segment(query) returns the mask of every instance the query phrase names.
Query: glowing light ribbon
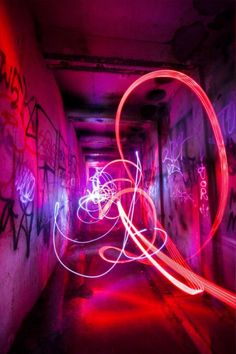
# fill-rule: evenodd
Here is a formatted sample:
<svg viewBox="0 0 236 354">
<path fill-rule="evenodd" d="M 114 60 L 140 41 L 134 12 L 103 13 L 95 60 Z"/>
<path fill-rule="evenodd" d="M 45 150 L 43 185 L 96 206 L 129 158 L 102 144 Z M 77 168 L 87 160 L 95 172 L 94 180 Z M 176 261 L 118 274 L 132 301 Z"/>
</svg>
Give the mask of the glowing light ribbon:
<svg viewBox="0 0 236 354">
<path fill-rule="evenodd" d="M 119 220 L 120 218 L 120 213 L 115 218 L 109 215 L 112 205 L 115 205 L 118 211 L 117 204 L 119 199 L 124 195 L 128 193 L 132 193 L 132 199 L 128 213 L 131 220 L 133 219 L 136 200 L 136 191 L 140 192 L 138 185 L 141 181 L 142 175 L 141 165 L 138 154 L 136 151 L 137 164 L 136 164 L 126 159 L 126 163 L 135 168 L 136 172 L 135 180 L 136 184 L 134 188 L 125 188 L 120 191 L 118 189 L 117 184 L 122 183 L 132 185 L 132 181 L 128 178 L 119 178 L 113 179 L 106 171 L 107 168 L 114 165 L 123 165 L 124 160 L 115 160 L 110 162 L 99 171 L 97 170 L 93 176 L 89 180 L 92 184 L 92 190 L 87 189 L 87 195 L 80 198 L 77 213 L 78 219 L 88 224 L 107 220 L 105 219 L 115 220 L 113 224 L 109 230 L 103 234 L 92 239 L 83 241 L 75 240 L 69 237 L 62 231 L 58 222 L 59 209 L 64 207 L 58 201 L 55 206 L 54 213 L 53 243 L 56 256 L 61 264 L 68 270 L 78 275 L 90 278 L 96 278 L 104 275 L 111 271 L 117 263 L 122 263 L 137 260 L 141 261 L 147 257 L 143 253 L 138 256 L 132 254 L 126 250 L 126 247 L 129 239 L 129 235 L 126 229 L 124 236 L 122 248 L 119 250 L 117 258 L 114 260 L 110 260 L 111 266 L 103 273 L 95 275 L 82 274 L 73 270 L 64 263 L 57 252 L 56 241 L 56 233 L 59 233 L 60 235 L 68 240 L 78 244 L 86 244 L 98 241 L 109 235 Z M 161 246 L 155 248 L 151 255 L 158 253 L 163 248 L 167 241 L 167 234 L 162 228 L 154 227 L 153 229 L 151 245 L 153 245 L 156 240 L 156 233 L 162 233 L 162 241 Z M 105 249 L 101 248 L 99 251 L 101 258 L 105 259 L 103 253 L 108 250 L 118 250 L 118 248 L 110 246 Z M 80 216 L 81 212 L 87 212 L 87 214 L 91 220 L 85 220 Z M 138 230 L 139 235 L 148 231 L 147 229 Z M 92 214 L 96 212 L 96 217 Z M 126 260 L 122 259 L 122 257 L 126 257 Z"/>
<path fill-rule="evenodd" d="M 196 253 L 192 257 L 199 253 L 212 238 L 222 219 L 227 201 L 228 181 L 228 168 L 224 143 L 215 112 L 206 94 L 194 80 L 182 73 L 170 70 L 161 70 L 147 74 L 135 81 L 128 89 L 123 96 L 118 107 L 116 118 L 116 137 L 121 159 L 110 162 L 101 170 L 96 170 L 95 175 L 91 177 L 92 190 L 87 189 L 87 195 L 80 198 L 77 213 L 78 218 L 85 223 L 92 224 L 106 220 L 113 220 L 113 225 L 107 232 L 88 241 L 80 241 L 69 238 L 62 232 L 58 223 L 60 204 L 56 202 L 54 214 L 53 243 L 56 255 L 60 263 L 67 269 L 75 274 L 87 277 L 94 278 L 107 274 L 119 263 L 124 263 L 136 260 L 144 263 L 148 263 L 155 267 L 160 273 L 174 285 L 183 291 L 191 295 L 195 295 L 205 291 L 230 306 L 236 309 L 236 295 L 194 273 L 158 220 L 154 203 L 150 196 L 141 188 L 142 176 L 141 164 L 137 151 L 136 155 L 137 163 L 124 159 L 121 143 L 119 126 L 123 107 L 128 97 L 137 86 L 150 79 L 165 77 L 177 79 L 186 85 L 197 95 L 205 110 L 212 127 L 218 149 L 221 175 L 221 184 L 219 194 L 219 203 L 215 219 L 207 239 Z M 120 220 L 125 228 L 123 242 L 120 248 L 115 246 L 106 246 L 100 247 L 99 252 L 100 257 L 111 265 L 106 271 L 97 275 L 82 274 L 65 265 L 58 254 L 56 246 L 56 232 L 71 241 L 83 244 L 97 241 L 109 234 Z M 139 204 L 142 196 L 142 206 L 152 219 L 152 232 L 147 237 L 147 228 L 138 229 L 134 224 L 135 208 L 139 199 Z M 106 172 L 109 167 L 118 166 L 122 164 L 127 176 L 120 178 L 113 179 L 111 175 Z M 122 197 L 130 195 L 131 199 L 127 213 L 122 204 Z M 139 251 L 139 256 L 126 249 L 128 244 L 130 239 Z M 107 257 L 109 252 L 118 253 L 117 257 Z M 117 215 L 111 215 L 111 209 L 117 209 Z M 131 172 L 131 165 L 135 170 L 135 176 Z M 125 188 L 120 188 L 123 183 Z M 159 241 L 160 245 L 155 245 Z"/>
<path fill-rule="evenodd" d="M 182 72 L 171 70 L 159 70 L 147 74 L 136 80 L 127 90 L 124 94 L 119 103 L 116 115 L 115 130 L 118 149 L 121 157 L 124 161 L 124 156 L 121 143 L 120 134 L 120 123 L 123 107 L 131 93 L 140 85 L 149 80 L 160 78 L 170 78 L 178 80 L 187 86 L 193 91 L 200 101 L 205 110 L 213 131 L 218 151 L 220 166 L 220 181 L 219 200 L 218 209 L 212 226 L 208 236 L 199 250 L 189 258 L 191 258 L 198 254 L 209 242 L 215 233 L 219 226 L 223 217 L 227 201 L 228 191 L 228 166 L 226 153 L 223 136 L 221 130 L 215 111 L 207 95 L 198 83 Z M 132 176 L 125 162 L 124 163 L 125 167 L 130 178 L 132 179 Z"/>
</svg>

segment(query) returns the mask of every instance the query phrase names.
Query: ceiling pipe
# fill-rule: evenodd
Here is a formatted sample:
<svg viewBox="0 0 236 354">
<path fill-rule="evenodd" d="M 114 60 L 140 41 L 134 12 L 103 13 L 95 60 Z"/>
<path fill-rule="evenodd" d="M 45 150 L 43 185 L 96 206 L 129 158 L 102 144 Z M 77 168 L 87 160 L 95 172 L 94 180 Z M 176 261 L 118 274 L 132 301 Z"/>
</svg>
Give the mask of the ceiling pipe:
<svg viewBox="0 0 236 354">
<path fill-rule="evenodd" d="M 95 56 L 77 55 L 57 53 L 49 53 L 45 52 L 44 57 L 49 68 L 55 70 L 69 70 L 76 71 L 99 72 L 103 72 L 115 74 L 134 75 L 143 75 L 151 71 L 162 68 L 166 68 L 178 70 L 192 70 L 194 67 L 191 65 L 174 62 L 153 61 L 133 59 L 126 59 L 114 57 L 103 57 Z"/>
</svg>

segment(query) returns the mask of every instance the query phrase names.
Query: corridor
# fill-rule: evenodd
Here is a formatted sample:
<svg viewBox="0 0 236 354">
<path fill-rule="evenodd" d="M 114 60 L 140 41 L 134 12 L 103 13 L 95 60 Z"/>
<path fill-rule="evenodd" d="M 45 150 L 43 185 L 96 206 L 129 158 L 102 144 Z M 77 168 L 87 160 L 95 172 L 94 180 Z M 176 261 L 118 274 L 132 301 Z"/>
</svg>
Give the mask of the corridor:
<svg viewBox="0 0 236 354">
<path fill-rule="evenodd" d="M 0 0 L 0 354 L 236 354 L 236 135 L 235 24 L 236 4 L 234 0 Z"/>
</svg>

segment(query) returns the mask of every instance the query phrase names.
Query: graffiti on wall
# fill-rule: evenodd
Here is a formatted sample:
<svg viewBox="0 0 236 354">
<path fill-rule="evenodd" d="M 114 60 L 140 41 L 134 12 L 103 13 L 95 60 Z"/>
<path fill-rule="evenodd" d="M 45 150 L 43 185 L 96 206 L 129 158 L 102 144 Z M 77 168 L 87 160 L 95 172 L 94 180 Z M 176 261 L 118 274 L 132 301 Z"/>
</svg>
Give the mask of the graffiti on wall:
<svg viewBox="0 0 236 354">
<path fill-rule="evenodd" d="M 0 238 L 5 234 L 12 237 L 14 251 L 18 246 L 19 239 L 24 236 L 26 243 L 26 256 L 30 256 L 30 241 L 33 230 L 37 230 L 35 234 L 43 237 L 44 243 L 48 246 L 50 238 L 55 200 L 68 197 L 71 189 L 75 188 L 77 171 L 77 159 L 68 146 L 58 128 L 34 96 L 29 96 L 25 79 L 16 67 L 8 65 L 6 54 L 0 50 L 0 141 L 1 159 L 4 166 L 4 170 L 0 177 Z"/>
<path fill-rule="evenodd" d="M 168 185 L 171 190 L 171 198 L 179 203 L 184 203 L 188 201 L 193 202 L 193 197 L 191 191 L 191 187 L 196 181 L 196 157 L 190 157 L 184 152 L 186 145 L 191 140 L 191 136 L 184 138 L 184 133 L 180 132 L 175 139 L 169 138 L 166 146 L 163 150 L 163 157 L 162 161 L 163 165 L 167 172 L 166 176 Z"/>
<path fill-rule="evenodd" d="M 206 168 L 203 163 L 202 163 L 200 167 L 197 170 L 197 171 L 199 175 L 199 194 L 200 204 L 199 209 L 200 213 L 204 216 L 208 216 L 209 214 L 209 205 L 208 200 L 209 202 L 208 192 L 208 188 L 207 173 Z"/>
</svg>

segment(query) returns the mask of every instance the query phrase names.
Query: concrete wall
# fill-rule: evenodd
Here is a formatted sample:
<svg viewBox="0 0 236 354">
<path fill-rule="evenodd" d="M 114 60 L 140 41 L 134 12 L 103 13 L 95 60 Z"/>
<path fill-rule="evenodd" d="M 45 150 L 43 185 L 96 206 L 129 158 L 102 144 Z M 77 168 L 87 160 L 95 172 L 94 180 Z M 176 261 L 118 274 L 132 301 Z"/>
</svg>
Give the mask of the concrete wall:
<svg viewBox="0 0 236 354">
<path fill-rule="evenodd" d="M 214 64 L 209 65 L 205 71 L 206 90 L 208 91 L 216 110 L 224 139 L 228 162 L 229 181 L 228 200 L 224 217 L 217 238 L 215 248 L 215 256 L 220 275 L 220 280 L 227 286 L 235 291 L 236 287 L 236 95 L 235 72 L 235 45 L 226 45 L 223 54 L 218 56 L 215 60 Z M 209 136 L 207 142 L 214 150 L 215 143 Z"/>
<path fill-rule="evenodd" d="M 231 45 L 225 48 L 226 53 L 221 53 L 218 58 L 196 71 L 188 74 L 196 80 L 206 90 L 215 108 L 224 138 L 229 166 L 229 193 L 227 205 L 222 223 L 218 231 L 209 244 L 199 254 L 192 258 L 191 257 L 201 246 L 207 238 L 217 209 L 218 201 L 218 192 L 220 187 L 219 180 L 218 155 L 212 130 L 197 98 L 184 85 L 180 85 L 178 90 L 174 92 L 170 100 L 168 116 L 163 121 L 169 125 L 168 135 L 160 133 L 160 127 L 156 127 L 156 136 L 159 128 L 159 154 L 161 154 L 162 170 L 162 185 L 160 185 L 160 164 L 149 189 L 154 200 L 160 201 L 162 195 L 162 208 L 158 210 L 160 218 L 183 255 L 188 258 L 190 263 L 195 270 L 206 277 L 232 290 L 235 289 L 236 219 L 236 110 L 235 100 L 236 96 L 233 74 L 234 57 L 233 46 Z M 158 143 L 149 143 L 154 140 L 150 137 L 146 151 L 151 150 L 149 154 L 149 165 L 153 166 L 153 158 Z M 157 120 L 163 118 L 157 116 Z"/>
<path fill-rule="evenodd" d="M 34 37 L 34 30 L 29 13 L 24 7 L 22 2 L 13 0 L 0 3 L 0 21 L 1 25 L 0 38 L 0 170 L 0 290 L 0 353 L 7 351 L 13 340 L 16 332 L 27 313 L 32 307 L 46 283 L 56 263 L 52 245 L 53 219 L 55 201 L 60 201 L 64 206 L 60 212 L 59 222 L 62 228 L 66 233 L 70 233 L 71 220 L 70 205 L 76 202 L 78 162 L 76 137 L 73 130 L 66 121 L 60 96 L 54 79 L 44 63 Z M 59 252 L 63 253 L 66 243 L 58 238 Z"/>
</svg>

